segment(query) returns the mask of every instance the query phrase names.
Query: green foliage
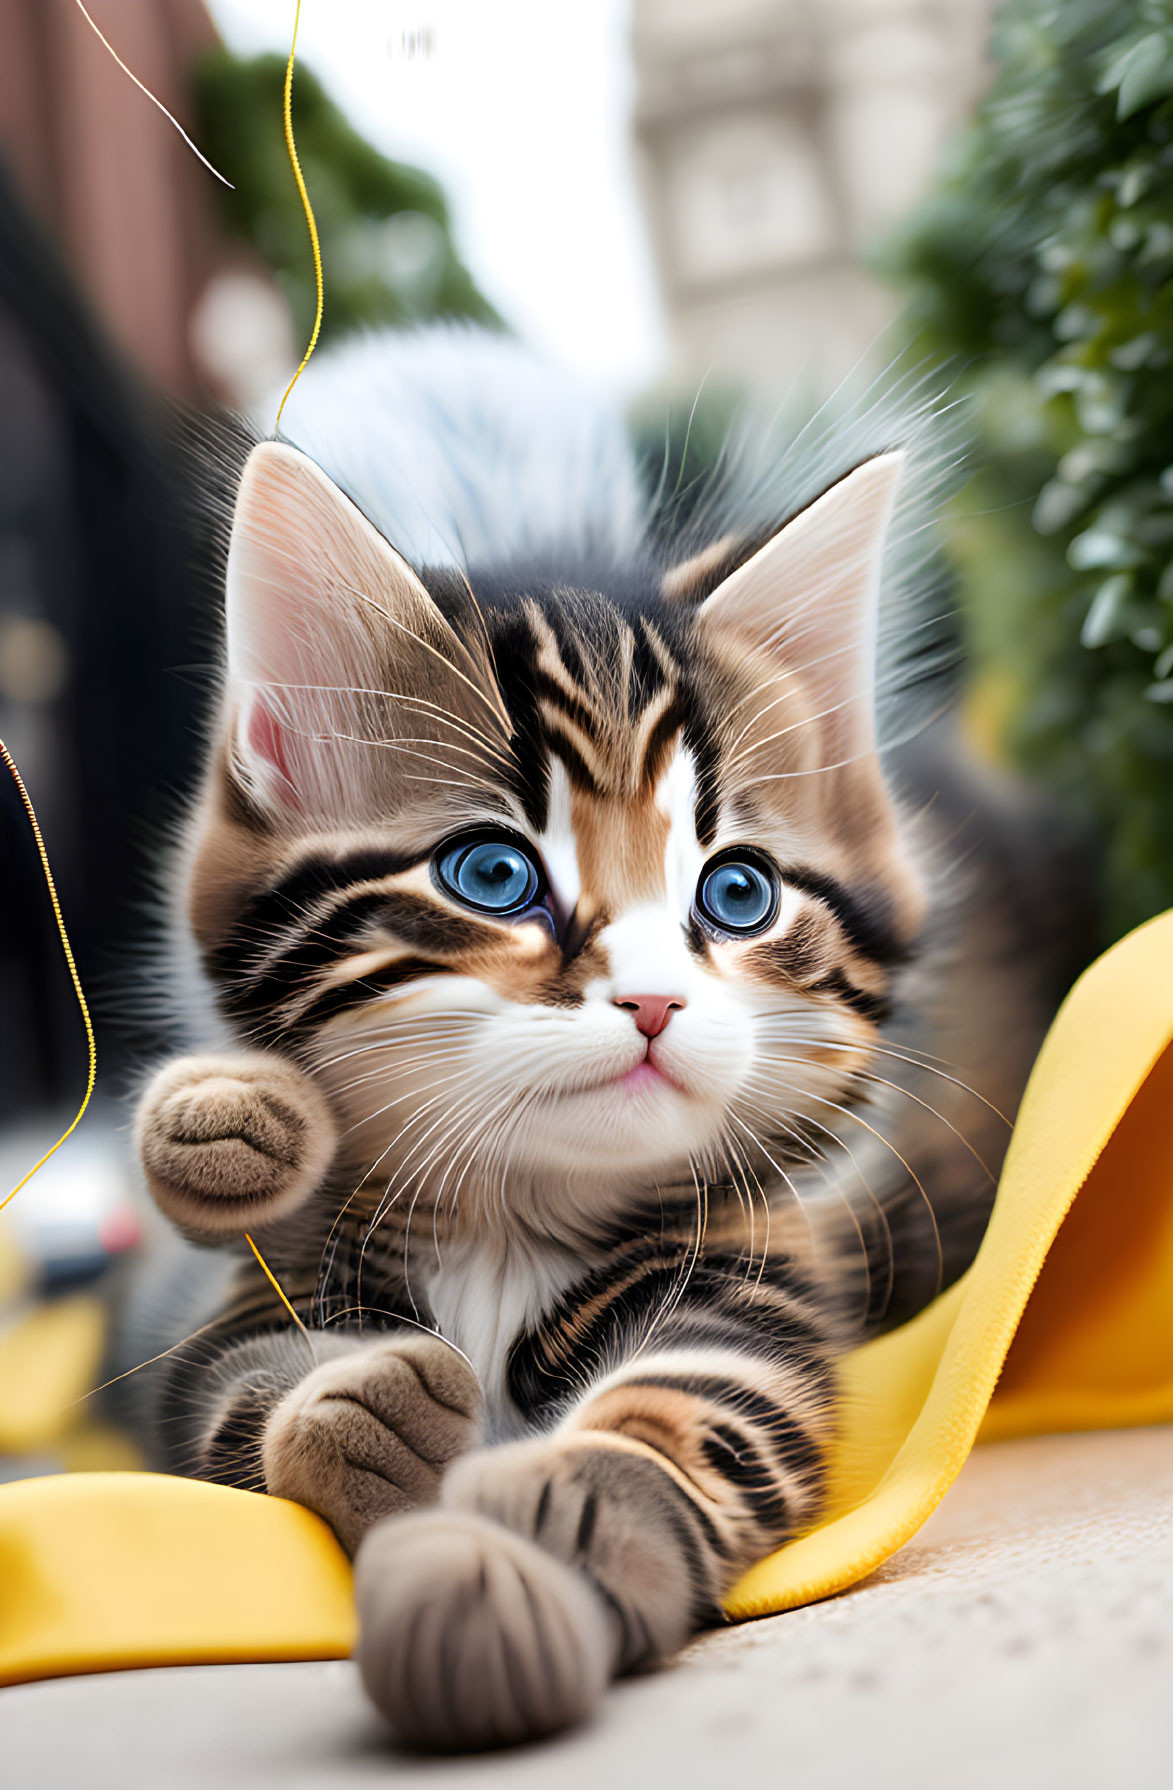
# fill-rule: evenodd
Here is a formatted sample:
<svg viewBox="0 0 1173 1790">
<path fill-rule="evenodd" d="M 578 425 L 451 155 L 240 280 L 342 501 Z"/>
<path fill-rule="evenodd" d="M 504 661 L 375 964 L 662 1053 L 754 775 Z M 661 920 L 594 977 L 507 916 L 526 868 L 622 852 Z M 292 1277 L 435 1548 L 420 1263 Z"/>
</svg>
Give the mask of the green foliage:
<svg viewBox="0 0 1173 1790">
<path fill-rule="evenodd" d="M 295 72 L 293 114 L 298 153 L 318 224 L 326 281 L 323 341 L 363 324 L 404 323 L 431 317 L 466 317 L 489 323 L 500 322 L 453 249 L 445 200 L 437 183 L 423 172 L 385 158 L 357 134 L 304 65 Z M 286 151 L 282 124 L 285 63 L 274 54 L 241 60 L 222 47 L 199 62 L 193 79 L 198 141 L 214 163 L 234 182 L 235 191 L 220 188 L 229 229 L 252 245 L 273 270 L 291 304 L 299 335 L 308 336 L 315 310 L 314 272 L 305 219 Z"/>
<path fill-rule="evenodd" d="M 960 359 L 962 384 L 972 389 L 985 464 L 958 504 L 950 543 L 960 574 L 964 614 L 979 675 L 997 686 L 1010 756 L 1084 803 L 1106 830 L 1115 929 L 1173 904 L 1173 0 L 1011 0 L 997 20 L 993 50 L 1001 69 L 970 131 L 956 145 L 931 199 L 887 252 L 887 264 L 911 289 L 912 313 L 922 347 Z"/>
</svg>

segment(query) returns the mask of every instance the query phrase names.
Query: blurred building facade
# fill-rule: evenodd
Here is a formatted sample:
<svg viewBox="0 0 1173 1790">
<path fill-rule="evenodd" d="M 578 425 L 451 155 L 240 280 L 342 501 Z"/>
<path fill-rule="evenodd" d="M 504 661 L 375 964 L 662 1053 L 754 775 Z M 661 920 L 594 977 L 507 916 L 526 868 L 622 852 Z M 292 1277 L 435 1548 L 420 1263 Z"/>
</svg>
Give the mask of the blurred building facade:
<svg viewBox="0 0 1173 1790">
<path fill-rule="evenodd" d="M 861 263 L 872 244 L 923 192 L 948 134 L 968 114 L 985 84 L 990 0 L 633 0 L 633 40 L 637 82 L 635 128 L 643 165 L 645 196 L 670 332 L 671 372 L 679 379 L 696 380 L 710 368 L 761 389 L 786 391 L 796 380 L 818 394 L 833 388 L 870 348 L 897 308 L 893 296 Z"/>
<path fill-rule="evenodd" d="M 160 1031 L 145 1003 L 122 998 L 144 981 L 141 945 L 152 857 L 176 793 L 189 780 L 198 745 L 197 716 L 205 700 L 196 670 L 209 651 L 191 537 L 160 398 L 205 402 L 211 384 L 193 349 L 192 324 L 204 296 L 238 256 L 217 225 L 212 178 L 100 43 L 72 0 L 3 0 L 0 10 L 0 727 L 38 805 L 81 972 L 98 1015 L 100 1093 L 118 1092 L 122 1076 L 159 1047 Z M 84 1039 L 23 811 L 5 774 L 0 777 L 0 1122 L 75 1101 L 84 1082 Z M 121 55 L 177 117 L 188 119 L 187 70 L 217 38 L 201 0 L 118 0 L 93 11 Z"/>
<path fill-rule="evenodd" d="M 261 389 L 272 388 L 296 361 L 288 311 L 262 264 L 224 234 L 214 178 L 117 64 L 71 0 L 4 0 L 0 12 L 0 152 L 23 202 L 46 229 L 72 278 L 124 361 L 153 389 L 187 402 L 206 403 L 213 396 L 238 404 L 252 395 L 221 361 L 241 331 Z M 194 131 L 190 70 L 220 41 L 203 0 L 113 0 L 94 14 L 118 54 L 169 111 Z"/>
</svg>

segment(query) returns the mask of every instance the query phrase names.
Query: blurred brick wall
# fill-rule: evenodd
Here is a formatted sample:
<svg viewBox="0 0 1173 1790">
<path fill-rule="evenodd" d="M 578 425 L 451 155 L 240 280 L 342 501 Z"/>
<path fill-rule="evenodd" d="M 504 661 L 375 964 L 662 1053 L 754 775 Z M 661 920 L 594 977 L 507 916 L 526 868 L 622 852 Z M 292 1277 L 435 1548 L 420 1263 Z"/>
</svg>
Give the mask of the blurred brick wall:
<svg viewBox="0 0 1173 1790">
<path fill-rule="evenodd" d="M 50 229 L 72 274 L 112 338 L 144 376 L 172 397 L 197 398 L 204 388 L 192 361 L 188 328 L 197 300 L 227 253 L 216 236 L 212 179 L 153 104 L 136 89 L 89 28 L 74 0 L 2 0 L 0 7 L 0 150 L 27 204 Z M 120 56 L 185 126 L 189 120 L 185 72 L 192 59 L 216 42 L 216 32 L 201 0 L 87 0 L 88 9 Z"/>
</svg>

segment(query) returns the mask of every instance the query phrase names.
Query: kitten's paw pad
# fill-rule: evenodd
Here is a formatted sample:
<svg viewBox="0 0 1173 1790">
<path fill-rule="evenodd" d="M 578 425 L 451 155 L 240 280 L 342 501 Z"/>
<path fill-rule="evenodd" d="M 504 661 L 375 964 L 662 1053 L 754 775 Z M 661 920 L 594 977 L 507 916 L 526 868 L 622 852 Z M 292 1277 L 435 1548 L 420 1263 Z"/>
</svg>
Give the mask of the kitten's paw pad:
<svg viewBox="0 0 1173 1790">
<path fill-rule="evenodd" d="M 474 1374 L 460 1355 L 435 1337 L 420 1335 L 366 1346 L 320 1365 L 283 1398 L 266 1425 L 261 1451 L 267 1490 L 304 1504 L 329 1522 L 348 1551 L 353 1552 L 368 1528 L 380 1517 L 435 1502 L 445 1467 L 479 1440 L 482 1395 Z"/>
<path fill-rule="evenodd" d="M 313 1192 L 328 1168 L 336 1145 L 333 1119 L 321 1092 L 294 1066 L 276 1057 L 258 1056 L 227 1059 L 189 1058 L 169 1065 L 155 1076 L 140 1104 L 137 1125 L 139 1151 L 150 1189 L 161 1210 L 184 1230 L 203 1235 L 233 1235 L 289 1214 Z"/>
<path fill-rule="evenodd" d="M 431 1512 L 379 1524 L 366 1539 L 356 1561 L 356 1590 L 360 1629 L 356 1657 L 366 1690 L 404 1744 L 439 1751 L 468 1751 L 514 1743 L 558 1731 L 583 1719 L 600 1700 L 613 1668 L 614 1643 L 604 1606 L 585 1578 L 522 1538 L 473 1513 Z"/>
</svg>

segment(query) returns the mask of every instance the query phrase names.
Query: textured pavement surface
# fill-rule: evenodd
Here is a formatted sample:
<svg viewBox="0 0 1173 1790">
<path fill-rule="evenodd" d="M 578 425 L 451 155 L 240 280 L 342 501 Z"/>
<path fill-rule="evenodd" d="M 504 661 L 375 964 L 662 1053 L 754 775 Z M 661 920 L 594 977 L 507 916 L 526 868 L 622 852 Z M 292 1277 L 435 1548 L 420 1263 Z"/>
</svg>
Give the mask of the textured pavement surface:
<svg viewBox="0 0 1173 1790">
<path fill-rule="evenodd" d="M 1173 1428 L 1000 1444 L 977 1451 L 936 1515 L 900 1555 L 858 1589 L 830 1602 L 702 1639 L 668 1671 L 616 1687 L 596 1721 L 570 1737 L 509 1753 L 458 1761 L 421 1761 L 394 1750 L 345 1663 L 173 1669 L 64 1680 L 0 1690 L 0 1779 L 6 1787 L 180 1790 L 339 1790 L 385 1782 L 399 1787 L 590 1790 L 693 1790 L 694 1786 L 786 1785 L 805 1790 L 1081 1790 L 1165 1790 L 1173 1781 Z"/>
</svg>

